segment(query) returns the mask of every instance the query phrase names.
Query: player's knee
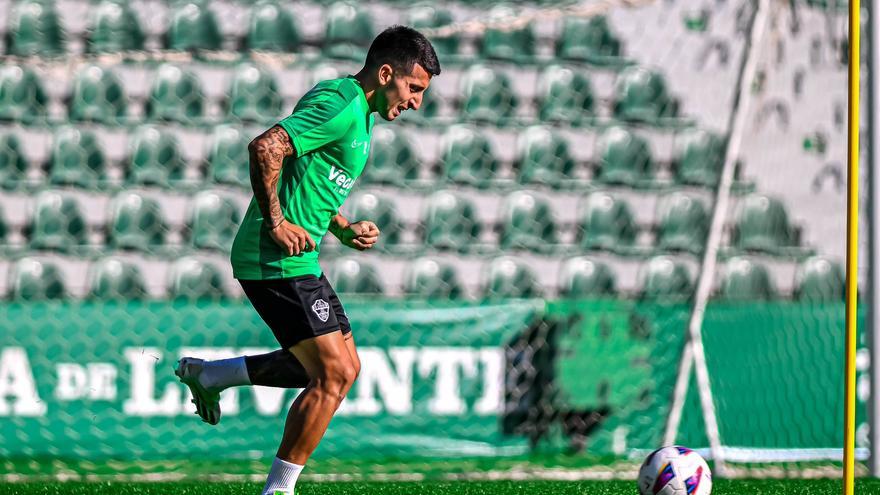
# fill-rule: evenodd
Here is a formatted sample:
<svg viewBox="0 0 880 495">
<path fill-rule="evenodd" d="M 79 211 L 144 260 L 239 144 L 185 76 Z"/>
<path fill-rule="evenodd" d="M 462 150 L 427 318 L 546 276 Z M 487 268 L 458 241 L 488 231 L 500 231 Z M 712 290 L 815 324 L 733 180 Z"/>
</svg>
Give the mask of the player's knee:
<svg viewBox="0 0 880 495">
<path fill-rule="evenodd" d="M 325 368 L 324 371 L 317 381 L 317 386 L 326 392 L 336 396 L 343 396 L 354 381 L 356 375 L 354 370 L 349 363 L 334 363 Z"/>
</svg>

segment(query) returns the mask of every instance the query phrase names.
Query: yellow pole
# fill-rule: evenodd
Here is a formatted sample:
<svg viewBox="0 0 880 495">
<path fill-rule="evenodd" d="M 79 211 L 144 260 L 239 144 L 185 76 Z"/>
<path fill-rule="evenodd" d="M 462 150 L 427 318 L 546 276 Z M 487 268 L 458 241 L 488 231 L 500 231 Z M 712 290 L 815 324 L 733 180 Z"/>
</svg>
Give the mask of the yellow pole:
<svg viewBox="0 0 880 495">
<path fill-rule="evenodd" d="M 854 495 L 855 399 L 855 386 L 856 376 L 855 361 L 857 338 L 857 306 L 859 201 L 859 105 L 860 83 L 859 79 L 860 65 L 860 0 L 849 0 L 849 84 L 848 155 L 848 193 L 846 278 L 846 308 L 845 391 L 844 472 L 843 495 Z"/>
</svg>

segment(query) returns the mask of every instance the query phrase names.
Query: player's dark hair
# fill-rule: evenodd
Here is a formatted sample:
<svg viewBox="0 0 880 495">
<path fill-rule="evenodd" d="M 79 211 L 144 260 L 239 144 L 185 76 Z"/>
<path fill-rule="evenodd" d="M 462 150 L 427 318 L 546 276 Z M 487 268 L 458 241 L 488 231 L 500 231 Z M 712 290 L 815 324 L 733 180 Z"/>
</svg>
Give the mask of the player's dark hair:
<svg viewBox="0 0 880 495">
<path fill-rule="evenodd" d="M 375 38 L 368 51 L 365 65 L 370 68 L 377 68 L 384 64 L 390 64 L 394 69 L 403 71 L 407 74 L 411 73 L 416 63 L 432 76 L 440 74 L 441 70 L 434 48 L 424 35 L 409 27 L 400 25 L 395 25 L 386 29 Z"/>
</svg>

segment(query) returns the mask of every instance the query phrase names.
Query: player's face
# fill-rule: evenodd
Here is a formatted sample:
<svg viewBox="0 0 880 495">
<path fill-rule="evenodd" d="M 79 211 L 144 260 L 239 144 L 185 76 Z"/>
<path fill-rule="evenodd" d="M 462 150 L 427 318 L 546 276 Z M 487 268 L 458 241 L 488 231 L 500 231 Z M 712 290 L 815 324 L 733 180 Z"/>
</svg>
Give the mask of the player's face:
<svg viewBox="0 0 880 495">
<path fill-rule="evenodd" d="M 405 110 L 418 110 L 422 103 L 422 98 L 430 83 L 431 77 L 419 64 L 414 64 L 413 69 L 410 74 L 395 73 L 391 66 L 386 64 L 380 68 L 380 82 L 383 86 L 384 104 L 379 106 L 379 113 L 386 121 L 393 121 Z"/>
</svg>

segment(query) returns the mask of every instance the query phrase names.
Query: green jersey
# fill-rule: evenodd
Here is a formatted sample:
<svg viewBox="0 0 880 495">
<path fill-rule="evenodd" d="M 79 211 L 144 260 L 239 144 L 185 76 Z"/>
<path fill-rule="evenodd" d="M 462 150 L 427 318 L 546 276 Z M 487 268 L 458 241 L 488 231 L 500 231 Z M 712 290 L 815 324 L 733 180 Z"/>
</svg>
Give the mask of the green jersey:
<svg viewBox="0 0 880 495">
<path fill-rule="evenodd" d="M 320 82 L 299 101 L 291 114 L 277 124 L 288 133 L 294 148 L 294 155 L 285 159 L 279 180 L 277 192 L 281 208 L 286 220 L 305 229 L 318 246 L 315 250 L 291 257 L 271 239 L 256 200 L 252 199 L 234 240 L 231 255 L 234 278 L 249 280 L 274 279 L 311 274 L 319 277 L 322 272 L 318 263 L 321 240 L 328 230 L 331 219 L 336 215 L 367 162 L 374 118 L 369 109 L 363 89 L 353 77 L 349 77 Z"/>
</svg>

